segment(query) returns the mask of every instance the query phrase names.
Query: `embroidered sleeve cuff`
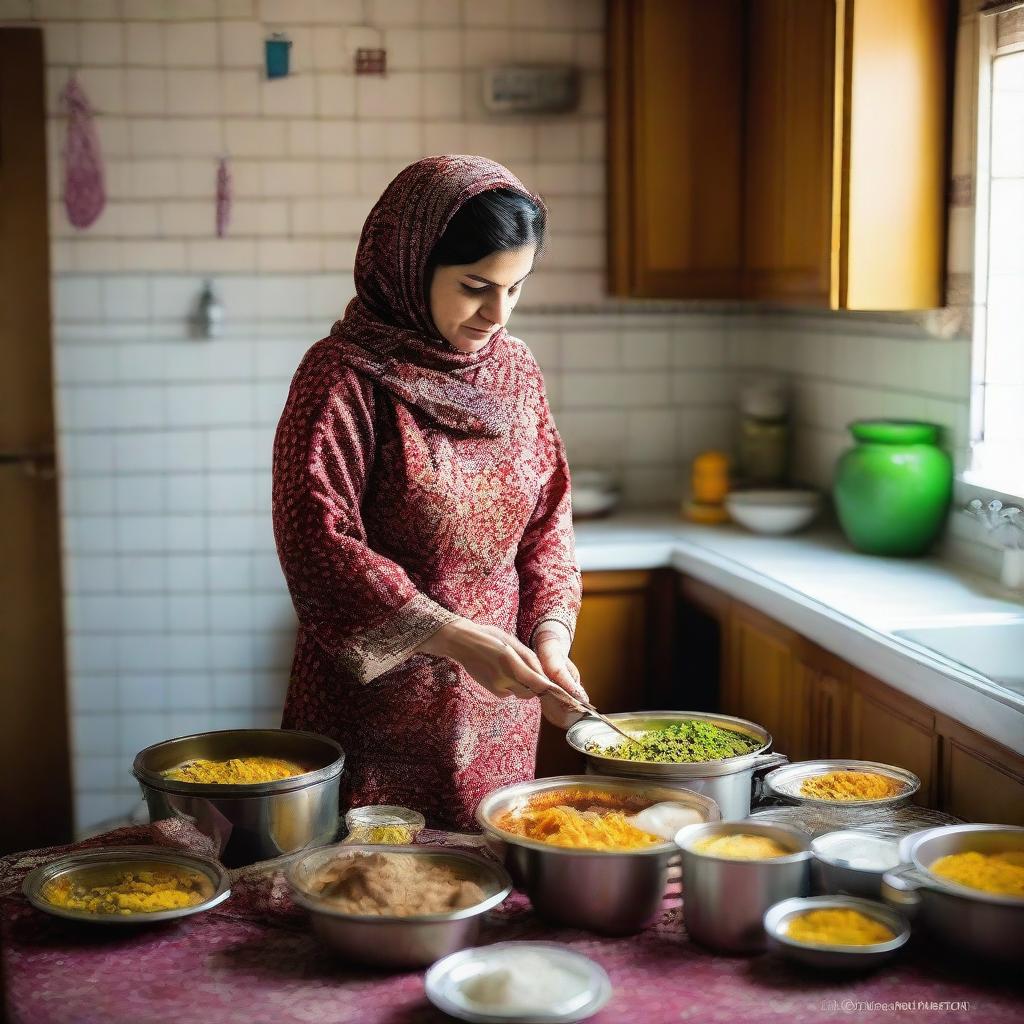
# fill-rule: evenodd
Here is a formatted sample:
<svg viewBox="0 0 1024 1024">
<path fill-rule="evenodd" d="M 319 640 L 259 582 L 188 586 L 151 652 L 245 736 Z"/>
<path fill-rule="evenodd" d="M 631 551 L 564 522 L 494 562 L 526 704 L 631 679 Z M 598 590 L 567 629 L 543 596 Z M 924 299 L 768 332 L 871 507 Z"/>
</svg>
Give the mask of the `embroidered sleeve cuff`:
<svg viewBox="0 0 1024 1024">
<path fill-rule="evenodd" d="M 530 647 L 533 648 L 535 638 L 539 627 L 548 621 L 554 621 L 559 623 L 567 629 L 569 636 L 570 646 L 574 638 L 576 617 L 569 609 L 552 609 L 539 616 L 528 634 Z"/>
<path fill-rule="evenodd" d="M 397 611 L 395 616 L 385 624 L 351 638 L 339 655 L 342 665 L 361 683 L 368 683 L 400 664 L 413 654 L 414 649 L 443 626 L 460 617 L 422 593 L 418 593 Z"/>
</svg>

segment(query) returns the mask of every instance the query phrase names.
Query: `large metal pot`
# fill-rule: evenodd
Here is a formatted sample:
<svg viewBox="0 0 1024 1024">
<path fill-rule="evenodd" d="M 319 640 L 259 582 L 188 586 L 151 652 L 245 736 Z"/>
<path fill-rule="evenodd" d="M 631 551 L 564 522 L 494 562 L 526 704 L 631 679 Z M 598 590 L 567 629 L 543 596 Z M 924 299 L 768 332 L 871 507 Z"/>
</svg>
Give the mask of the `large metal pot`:
<svg viewBox="0 0 1024 1024">
<path fill-rule="evenodd" d="M 349 960 L 387 968 L 412 969 L 428 966 L 451 953 L 474 945 L 478 939 L 483 916 L 507 897 L 513 885 L 505 870 L 492 860 L 472 853 L 439 847 L 407 846 L 342 845 L 312 851 L 302 856 L 290 866 L 287 876 L 294 900 L 309 911 L 313 929 L 324 942 Z M 484 892 L 484 899 L 476 905 L 439 914 L 410 916 L 360 915 L 342 912 L 311 890 L 311 882 L 321 868 L 338 858 L 381 853 L 406 855 L 449 867 L 458 875 L 476 882 Z"/>
<path fill-rule="evenodd" d="M 134 759 L 133 772 L 141 787 L 152 821 L 175 817 L 186 818 L 216 841 L 218 857 L 229 866 L 244 865 L 332 842 L 338 832 L 340 780 L 345 755 L 336 741 L 311 733 L 291 730 L 245 729 L 207 732 L 164 741 L 142 750 Z M 245 756 L 265 756 L 295 761 L 311 769 L 300 775 L 267 783 L 239 785 L 199 784 L 166 779 L 162 773 L 196 758 L 223 760 Z"/>
<path fill-rule="evenodd" d="M 989 853 L 1024 850 L 1024 827 L 989 824 L 964 824 L 935 828 L 911 834 L 900 842 L 900 852 L 903 865 L 884 874 L 881 892 L 886 901 L 912 918 L 945 942 L 971 954 L 1004 962 L 1024 964 L 1024 899 L 1001 895 L 965 887 L 932 874 L 929 868 L 941 856 L 970 851 Z"/>
<path fill-rule="evenodd" d="M 701 795 L 639 780 L 635 781 L 590 775 L 545 778 L 507 786 L 490 793 L 477 807 L 476 818 L 487 839 L 488 845 L 504 862 L 518 888 L 526 892 L 538 914 L 553 922 L 610 934 L 625 934 L 638 931 L 660 912 L 665 894 L 670 865 L 678 861 L 678 850 L 672 841 L 639 850 L 623 852 L 608 852 L 571 849 L 538 842 L 503 831 L 494 824 L 500 816 L 550 790 L 583 787 L 623 793 L 623 797 L 640 795 L 651 803 L 673 800 L 694 808 L 707 821 L 718 821 L 719 811 L 713 800 Z"/>
<path fill-rule="evenodd" d="M 754 773 L 786 763 L 788 759 L 785 755 L 769 752 L 773 738 L 764 728 L 750 721 L 725 715 L 680 711 L 651 711 L 614 714 L 607 716 L 627 732 L 640 732 L 662 728 L 687 720 L 702 721 L 751 736 L 759 741 L 759 747 L 747 755 L 719 760 L 678 764 L 632 761 L 604 756 L 590 750 L 591 746 L 609 747 L 622 742 L 621 737 L 597 719 L 585 718 L 574 724 L 567 732 L 567 743 L 585 756 L 588 772 L 646 781 L 696 792 L 716 801 L 724 821 L 743 819 L 750 814 Z"/>
<path fill-rule="evenodd" d="M 765 949 L 764 915 L 771 906 L 785 899 L 807 896 L 810 890 L 810 837 L 799 829 L 778 825 L 766 825 L 748 821 L 689 826 L 678 833 L 676 841 L 682 851 L 683 886 L 684 890 L 683 912 L 686 929 L 692 939 L 710 948 L 731 953 Z M 709 835 L 756 834 L 773 839 L 791 852 L 785 856 L 753 860 L 740 860 L 695 852 L 694 845 Z"/>
</svg>

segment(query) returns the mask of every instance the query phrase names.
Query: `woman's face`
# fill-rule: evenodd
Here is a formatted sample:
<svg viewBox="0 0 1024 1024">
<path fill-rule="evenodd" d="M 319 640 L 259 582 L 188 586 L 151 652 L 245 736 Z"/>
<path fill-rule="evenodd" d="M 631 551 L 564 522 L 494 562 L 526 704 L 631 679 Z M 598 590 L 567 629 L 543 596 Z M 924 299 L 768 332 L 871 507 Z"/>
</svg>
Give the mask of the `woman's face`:
<svg viewBox="0 0 1024 1024">
<path fill-rule="evenodd" d="M 460 351 L 470 353 L 483 348 L 493 333 L 505 325 L 521 294 L 524 281 L 532 270 L 537 245 L 532 243 L 518 249 L 496 252 L 472 264 L 435 267 L 430 286 L 430 311 L 438 332 Z"/>
</svg>

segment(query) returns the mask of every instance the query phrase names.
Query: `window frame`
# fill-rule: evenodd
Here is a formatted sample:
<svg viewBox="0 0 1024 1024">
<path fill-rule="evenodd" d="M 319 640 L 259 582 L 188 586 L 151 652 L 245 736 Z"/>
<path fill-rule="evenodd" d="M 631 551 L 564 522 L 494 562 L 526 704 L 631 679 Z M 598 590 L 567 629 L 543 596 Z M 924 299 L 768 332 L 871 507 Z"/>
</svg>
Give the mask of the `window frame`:
<svg viewBox="0 0 1024 1024">
<path fill-rule="evenodd" d="M 973 272 L 973 303 L 976 314 L 973 320 L 971 344 L 971 374 L 969 408 L 970 436 L 968 466 L 960 475 L 965 497 L 997 496 L 1008 502 L 1018 503 L 1024 499 L 1024 464 L 1017 472 L 1004 465 L 993 465 L 985 456 L 985 412 L 987 379 L 986 368 L 988 342 L 989 264 L 991 217 L 992 102 L 993 62 L 997 57 L 1024 51 L 1024 40 L 998 47 L 998 14 L 978 15 L 978 71 L 976 95 L 975 158 L 975 197 Z"/>
</svg>

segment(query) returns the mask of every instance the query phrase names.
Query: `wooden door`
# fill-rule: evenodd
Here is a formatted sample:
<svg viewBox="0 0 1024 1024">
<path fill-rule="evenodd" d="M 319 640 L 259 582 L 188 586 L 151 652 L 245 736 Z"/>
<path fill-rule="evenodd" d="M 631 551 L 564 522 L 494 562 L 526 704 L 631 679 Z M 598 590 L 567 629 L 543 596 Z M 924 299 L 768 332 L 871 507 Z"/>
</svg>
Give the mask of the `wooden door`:
<svg viewBox="0 0 1024 1024">
<path fill-rule="evenodd" d="M 42 33 L 35 28 L 0 29 L 0 350 L 5 371 L 0 376 L 0 592 L 0 686 L 4 695 L 0 724 L 0 853 L 67 841 L 71 831 L 70 776 L 66 708 L 59 527 L 52 400 L 46 157 Z"/>
<path fill-rule="evenodd" d="M 951 720 L 939 716 L 936 722 L 942 741 L 940 800 L 941 809 L 969 821 L 1017 825 L 1024 825 L 1024 758 Z"/>
<path fill-rule="evenodd" d="M 611 0 L 608 25 L 609 243 L 610 292 L 625 296 L 711 298 L 739 297 L 741 260 L 742 0 Z"/>
<path fill-rule="evenodd" d="M 583 599 L 570 656 L 579 669 L 592 704 L 604 713 L 639 710 L 646 706 L 648 673 L 651 664 L 649 638 L 651 573 L 643 571 L 589 572 L 583 575 Z M 542 726 L 538 750 L 537 777 L 582 772 L 584 761 L 565 743 L 565 733 L 545 721 Z"/>
<path fill-rule="evenodd" d="M 901 766 L 915 773 L 921 779 L 921 787 L 913 802 L 928 807 L 936 807 L 940 740 L 935 731 L 935 715 L 933 711 L 858 670 L 853 670 L 850 706 L 851 757 Z"/>
<path fill-rule="evenodd" d="M 835 0 L 757 0 L 747 6 L 746 32 L 745 143 L 743 218 L 744 248 L 744 294 L 746 298 L 797 301 L 804 305 L 827 306 L 829 301 L 832 200 L 832 152 L 834 101 Z"/>
<path fill-rule="evenodd" d="M 726 713 L 747 719 L 767 729 L 773 736 L 773 749 L 796 759 L 804 746 L 807 706 L 804 681 L 794 670 L 792 651 L 795 636 L 776 622 L 745 606 L 733 603 L 730 621 L 729 655 L 723 709 Z"/>
</svg>

